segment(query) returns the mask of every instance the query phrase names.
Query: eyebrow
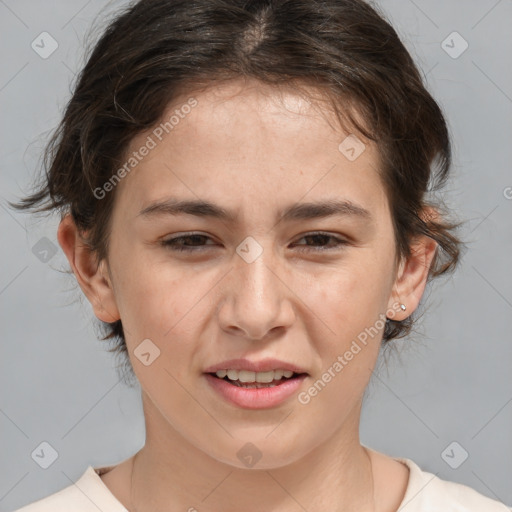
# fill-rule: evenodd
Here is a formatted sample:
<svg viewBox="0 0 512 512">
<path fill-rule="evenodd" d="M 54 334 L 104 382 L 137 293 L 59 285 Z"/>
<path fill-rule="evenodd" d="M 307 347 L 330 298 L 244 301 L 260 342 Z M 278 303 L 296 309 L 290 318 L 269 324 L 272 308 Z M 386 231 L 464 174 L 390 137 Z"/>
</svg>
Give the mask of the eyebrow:
<svg viewBox="0 0 512 512">
<path fill-rule="evenodd" d="M 348 200 L 333 200 L 302 203 L 297 203 L 280 212 L 277 217 L 284 221 L 292 221 L 307 220 L 332 216 L 349 216 L 363 219 L 371 222 L 373 218 L 369 210 Z M 138 216 L 151 217 L 162 215 L 175 215 L 186 214 L 201 217 L 209 217 L 229 222 L 236 222 L 236 215 L 220 206 L 205 200 L 180 200 L 173 198 L 152 203 L 140 211 Z"/>
</svg>

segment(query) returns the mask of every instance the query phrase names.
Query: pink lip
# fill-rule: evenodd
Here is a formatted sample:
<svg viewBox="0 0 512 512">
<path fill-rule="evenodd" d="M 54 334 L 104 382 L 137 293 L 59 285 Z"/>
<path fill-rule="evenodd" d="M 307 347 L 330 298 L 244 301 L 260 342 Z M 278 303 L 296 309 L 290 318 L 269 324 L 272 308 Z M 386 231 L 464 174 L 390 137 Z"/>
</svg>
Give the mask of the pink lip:
<svg viewBox="0 0 512 512">
<path fill-rule="evenodd" d="M 258 361 L 253 361 L 243 358 L 238 358 L 224 361 L 209 367 L 204 370 L 205 373 L 215 373 L 215 371 L 232 369 L 239 370 L 244 370 L 258 372 L 262 372 L 279 369 L 288 370 L 298 373 L 307 373 L 306 370 L 291 363 L 289 363 L 277 359 L 269 358 Z"/>
<path fill-rule="evenodd" d="M 274 407 L 280 404 L 295 393 L 299 389 L 307 375 L 303 374 L 291 379 L 285 380 L 280 384 L 273 387 L 265 388 L 247 388 L 239 387 L 206 372 L 205 376 L 211 387 L 229 402 L 240 407 L 248 409 L 262 409 Z"/>
</svg>

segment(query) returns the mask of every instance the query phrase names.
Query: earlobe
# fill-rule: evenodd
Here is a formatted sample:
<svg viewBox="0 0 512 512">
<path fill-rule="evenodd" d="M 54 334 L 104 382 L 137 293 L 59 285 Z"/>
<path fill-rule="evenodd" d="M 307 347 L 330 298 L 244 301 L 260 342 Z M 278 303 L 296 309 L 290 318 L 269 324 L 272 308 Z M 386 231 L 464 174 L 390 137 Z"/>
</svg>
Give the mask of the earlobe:
<svg viewBox="0 0 512 512">
<path fill-rule="evenodd" d="M 91 304 L 95 315 L 101 321 L 110 323 L 120 319 L 119 313 L 115 299 L 114 292 L 108 273 L 105 259 L 98 263 L 95 255 L 83 239 L 70 214 L 67 214 L 60 222 L 57 235 L 59 243 L 67 258 L 79 285 Z"/>
</svg>

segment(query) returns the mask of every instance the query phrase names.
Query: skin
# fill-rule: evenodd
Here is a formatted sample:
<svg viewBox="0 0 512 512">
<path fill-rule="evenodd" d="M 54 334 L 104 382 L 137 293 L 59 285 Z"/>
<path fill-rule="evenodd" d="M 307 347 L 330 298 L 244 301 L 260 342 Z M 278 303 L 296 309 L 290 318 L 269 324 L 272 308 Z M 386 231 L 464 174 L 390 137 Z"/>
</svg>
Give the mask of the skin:
<svg viewBox="0 0 512 512">
<path fill-rule="evenodd" d="M 278 90 L 257 82 L 236 80 L 193 94 L 199 104 L 116 186 L 108 258 L 97 264 L 68 215 L 61 222 L 57 236 L 79 284 L 102 321 L 122 320 L 131 361 L 141 385 L 146 427 L 146 445 L 135 455 L 101 477 L 104 483 L 127 509 L 142 512 L 150 510 L 250 511 L 396 511 L 405 493 L 409 474 L 407 467 L 384 454 L 365 449 L 359 442 L 359 424 L 363 395 L 376 362 L 383 329 L 306 405 L 293 396 L 277 407 L 260 410 L 241 409 L 225 401 L 207 383 L 202 371 L 208 366 L 237 356 L 257 360 L 272 356 L 302 366 L 309 374 L 299 391 L 307 390 L 351 345 L 358 335 L 401 302 L 407 305 L 407 312 L 398 311 L 393 318 L 401 320 L 418 308 L 437 243 L 423 236 L 415 240 L 413 256 L 397 265 L 392 224 L 387 197 L 378 173 L 379 161 L 376 145 L 360 137 L 367 149 L 352 162 L 337 149 L 348 134 L 337 126 L 332 115 L 293 89 Z M 332 199 L 347 199 L 369 210 L 373 220 L 346 215 L 278 223 L 278 211 L 294 203 Z M 235 213 L 235 222 L 205 217 L 162 214 L 146 218 L 138 213 L 150 203 L 170 197 L 209 200 Z M 195 252 L 176 252 L 159 241 L 196 231 L 211 238 L 184 243 L 200 245 Z M 147 337 L 161 350 L 160 356 L 147 367 L 133 354 L 136 347 Z M 235 250 L 248 235 L 254 238 L 264 250 L 252 263 L 245 262 Z M 263 454 L 256 465 L 248 469 L 236 453 L 249 441 Z M 349 242 L 336 248 L 332 239 L 302 238 L 318 230 Z M 151 130 L 133 139 L 130 151 L 141 147 Z M 173 103 L 164 118 L 186 101 L 190 94 Z M 320 252 L 325 243 L 335 247 Z M 133 490 L 130 479 L 134 468 Z"/>
</svg>

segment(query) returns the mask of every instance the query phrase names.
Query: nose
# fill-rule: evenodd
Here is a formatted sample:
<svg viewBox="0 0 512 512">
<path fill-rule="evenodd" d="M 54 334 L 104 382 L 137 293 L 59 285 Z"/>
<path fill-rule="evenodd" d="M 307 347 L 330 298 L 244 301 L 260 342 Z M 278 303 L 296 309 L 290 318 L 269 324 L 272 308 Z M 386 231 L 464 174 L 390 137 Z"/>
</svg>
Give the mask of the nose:
<svg viewBox="0 0 512 512">
<path fill-rule="evenodd" d="M 225 282 L 221 305 L 218 311 L 218 318 L 221 328 L 226 332 L 254 340 L 261 340 L 278 331 L 283 330 L 291 326 L 295 319 L 295 312 L 293 306 L 294 292 L 286 282 L 286 273 L 282 265 L 278 264 L 277 256 L 273 258 L 270 247 L 265 247 L 262 253 L 252 262 L 246 261 L 235 252 L 234 257 L 234 267 L 229 273 Z"/>
</svg>

